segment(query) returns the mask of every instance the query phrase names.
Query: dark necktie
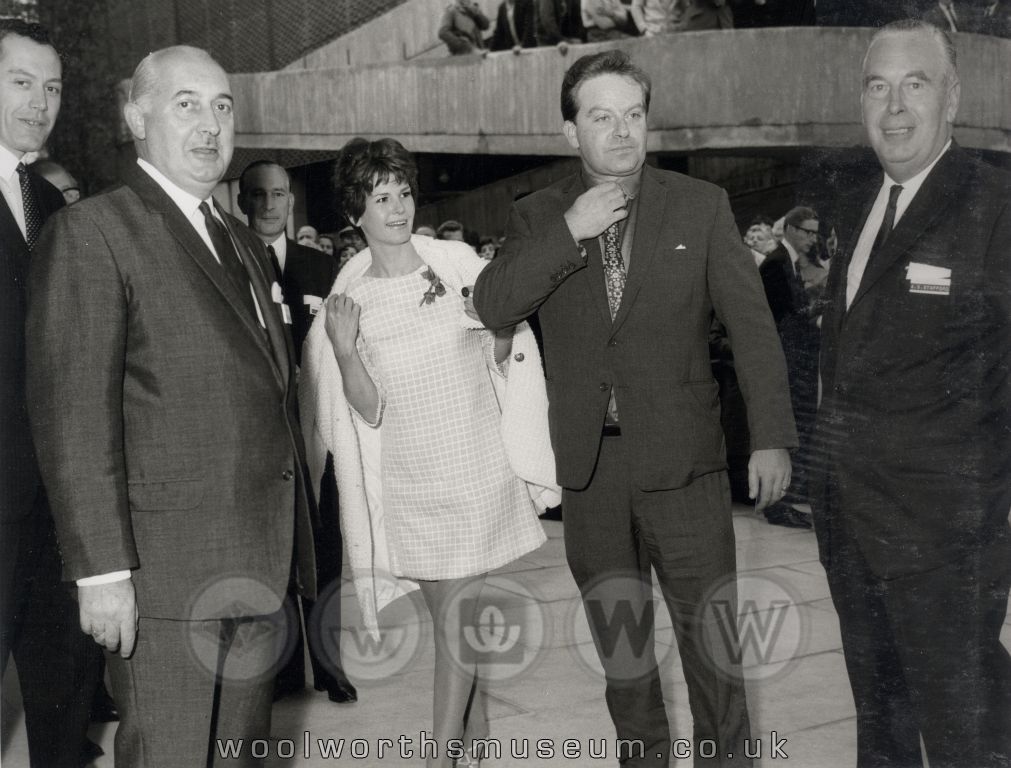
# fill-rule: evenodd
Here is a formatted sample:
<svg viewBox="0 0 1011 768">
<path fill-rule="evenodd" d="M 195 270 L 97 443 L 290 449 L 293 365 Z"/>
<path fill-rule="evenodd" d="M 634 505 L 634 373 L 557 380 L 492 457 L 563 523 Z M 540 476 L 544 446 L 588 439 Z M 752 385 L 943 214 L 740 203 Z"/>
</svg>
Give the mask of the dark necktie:
<svg viewBox="0 0 1011 768">
<path fill-rule="evenodd" d="M 268 245 L 267 249 L 272 267 L 274 272 L 274 278 L 276 282 L 281 283 L 283 272 L 280 263 L 273 245 Z"/>
<path fill-rule="evenodd" d="M 42 223 L 41 214 L 35 192 L 28 175 L 27 169 L 23 163 L 19 163 L 16 168 L 19 177 L 24 215 L 26 235 L 26 241 L 29 251 L 33 250 L 38 239 Z"/>
<path fill-rule="evenodd" d="M 224 225 L 213 215 L 207 202 L 201 202 L 199 208 L 204 217 L 206 228 L 219 260 L 226 273 L 233 283 L 247 308 L 255 318 L 256 312 L 250 286 L 249 277 L 239 255 L 234 246 L 230 235 Z"/>
<path fill-rule="evenodd" d="M 613 320 L 619 309 L 625 284 L 625 269 L 622 257 L 619 238 L 619 226 L 616 221 L 604 231 L 604 244 L 603 263 L 610 313 Z"/>
<path fill-rule="evenodd" d="M 871 250 L 871 258 L 883 247 L 894 227 L 896 214 L 897 202 L 900 194 L 904 188 L 900 185 L 892 185 L 889 191 L 889 198 L 880 229 L 877 234 Z"/>
</svg>

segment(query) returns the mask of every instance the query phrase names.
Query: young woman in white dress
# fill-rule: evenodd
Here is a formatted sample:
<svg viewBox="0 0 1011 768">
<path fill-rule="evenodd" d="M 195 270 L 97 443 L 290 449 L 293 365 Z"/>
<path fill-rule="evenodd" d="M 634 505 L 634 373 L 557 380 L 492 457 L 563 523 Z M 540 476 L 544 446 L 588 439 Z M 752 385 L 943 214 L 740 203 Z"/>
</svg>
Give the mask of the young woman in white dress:
<svg viewBox="0 0 1011 768">
<path fill-rule="evenodd" d="M 479 326 L 464 287 L 455 287 L 450 275 L 475 275 L 484 263 L 467 244 L 412 235 L 417 173 L 411 156 L 395 139 L 357 140 L 344 147 L 334 179 L 345 215 L 363 234 L 369 247 L 350 262 L 336 285 L 345 289 L 326 300 L 325 329 L 339 369 L 343 391 L 356 431 L 377 430 L 380 440 L 358 439 L 359 452 L 379 444 L 378 456 L 360 458 L 369 508 L 381 505 L 393 575 L 417 581 L 433 621 L 436 654 L 434 692 L 433 737 L 440 749 L 427 760 L 430 768 L 476 765 L 479 758 L 469 751 L 455 760 L 446 744 L 457 738 L 465 745 L 488 736 L 488 722 L 476 665 L 460 663 L 460 623 L 477 622 L 480 595 L 487 572 L 532 551 L 545 540 L 526 484 L 511 467 L 503 441 L 501 415 L 491 377 L 502 376 L 512 343 L 512 333 L 497 336 Z M 473 611 L 461 616 L 460 606 L 473 606 Z"/>
</svg>

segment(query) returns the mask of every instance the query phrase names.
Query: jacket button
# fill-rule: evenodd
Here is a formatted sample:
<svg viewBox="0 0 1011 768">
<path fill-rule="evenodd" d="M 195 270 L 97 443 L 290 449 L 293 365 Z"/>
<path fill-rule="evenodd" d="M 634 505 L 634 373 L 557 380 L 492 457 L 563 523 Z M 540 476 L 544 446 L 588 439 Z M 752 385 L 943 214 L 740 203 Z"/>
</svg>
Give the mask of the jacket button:
<svg viewBox="0 0 1011 768">
<path fill-rule="evenodd" d="M 605 392 L 609 390 L 609 385 L 605 382 L 603 382 L 599 384 L 599 389 L 601 392 Z"/>
<path fill-rule="evenodd" d="M 284 481 L 288 481 L 292 480 L 293 476 L 293 472 L 290 470 L 285 470 L 282 474 L 282 478 Z"/>
<path fill-rule="evenodd" d="M 618 345 L 618 341 L 616 339 L 612 339 L 608 341 L 608 346 L 613 347 L 617 346 Z"/>
<path fill-rule="evenodd" d="M 524 354 L 522 353 L 518 353 L 514 355 L 514 360 L 517 362 L 522 362 L 525 358 Z"/>
</svg>

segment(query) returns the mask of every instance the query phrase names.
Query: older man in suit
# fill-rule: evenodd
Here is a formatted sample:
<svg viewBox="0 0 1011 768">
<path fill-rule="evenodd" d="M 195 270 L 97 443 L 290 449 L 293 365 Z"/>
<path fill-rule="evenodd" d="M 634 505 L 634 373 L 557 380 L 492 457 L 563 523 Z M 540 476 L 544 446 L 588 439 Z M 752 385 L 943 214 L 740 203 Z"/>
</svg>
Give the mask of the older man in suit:
<svg viewBox="0 0 1011 768">
<path fill-rule="evenodd" d="M 300 364 L 302 346 L 313 321 L 336 278 L 337 259 L 321 250 L 300 245 L 286 236 L 286 228 L 295 203 L 288 171 L 270 160 L 257 160 L 244 168 L 239 181 L 239 203 L 250 228 L 265 243 L 277 282 L 281 287 L 285 319 L 291 324 L 296 362 Z M 321 486 L 319 527 L 315 532 L 318 572 L 318 588 L 321 593 L 341 575 L 343 545 L 338 518 L 337 494 L 332 462 L 328 463 Z M 340 703 L 357 701 L 357 692 L 344 673 L 340 656 L 329 658 L 310 640 L 309 650 L 316 690 L 326 691 L 331 700 Z M 275 700 L 304 689 L 305 680 L 302 622 L 297 625 L 299 637 L 291 657 L 277 676 L 274 695 Z M 307 599 L 299 600 L 296 591 L 291 589 L 292 611 L 297 614 L 300 601 L 306 618 L 312 612 L 315 602 Z"/>
<path fill-rule="evenodd" d="M 753 452 L 750 467 L 750 491 L 760 507 L 781 496 L 789 482 L 788 447 L 796 445 L 783 356 L 752 256 L 741 242 L 723 189 L 644 165 L 650 80 L 622 51 L 607 51 L 578 59 L 564 77 L 561 100 L 565 136 L 582 158 L 582 171 L 516 203 L 510 214 L 504 247 L 475 283 L 475 305 L 485 324 L 495 329 L 512 325 L 537 310 L 542 325 L 552 439 L 563 498 L 567 559 L 581 592 L 607 682 L 607 702 L 620 739 L 632 740 L 622 757 L 625 766 L 668 766 L 670 738 L 654 652 L 649 594 L 650 567 L 655 568 L 673 620 L 692 705 L 695 741 L 716 740 L 721 764 L 749 764 L 742 743 L 750 734 L 734 621 L 714 633 L 707 598 L 716 590 L 736 616 L 735 545 L 716 383 L 710 367 L 708 336 L 714 313 L 728 328 L 749 413 Z M 622 638 L 614 619 L 630 609 L 637 621 Z"/>
<path fill-rule="evenodd" d="M 2 526 L 0 566 L 0 667 L 13 655 L 20 680 L 31 766 L 78 768 L 84 746 L 96 749 L 86 741 L 90 705 L 99 674 L 99 659 L 87 638 L 76 631 L 77 607 L 70 586 L 62 583 L 60 559 L 53 522 L 38 469 L 28 421 L 25 380 L 26 281 L 30 262 L 43 222 L 65 203 L 60 192 L 24 163 L 24 154 L 42 149 L 54 125 L 61 105 L 62 71 L 60 59 L 42 26 L 4 19 L 0 23 L 0 249 L 0 431 L 0 522 Z"/>
<path fill-rule="evenodd" d="M 65 577 L 78 581 L 81 628 L 109 651 L 109 671 L 122 718 L 116 738 L 116 764 L 169 767 L 220 764 L 219 739 L 244 739 L 238 765 L 260 764 L 249 752 L 251 740 L 269 737 L 272 678 L 295 636 L 279 611 L 294 567 L 300 587 L 312 595 L 315 577 L 311 527 L 312 500 L 305 483 L 303 448 L 296 412 L 293 349 L 271 290 L 270 266 L 261 240 L 216 206 L 210 194 L 228 166 L 233 146 L 232 98 L 226 73 L 205 51 L 180 45 L 150 54 L 137 66 L 124 114 L 140 158 L 126 171 L 122 187 L 63 210 L 48 223 L 31 269 L 27 332 L 30 417 L 65 560 Z"/>
<path fill-rule="evenodd" d="M 1006 614 L 1011 574 L 1011 534 L 1007 520 L 1011 494 L 1011 259 L 1011 178 L 966 154 L 950 137 L 961 94 L 953 44 L 945 33 L 922 21 L 889 24 L 873 37 L 863 64 L 862 119 L 882 169 L 842 201 L 839 212 L 840 254 L 831 266 L 821 352 L 823 395 L 816 431 L 820 470 L 813 480 L 816 531 L 842 633 L 843 647 L 857 712 L 859 768 L 921 765 L 921 736 L 931 766 L 1007 766 L 1011 760 L 1011 660 L 999 637 Z"/>
</svg>

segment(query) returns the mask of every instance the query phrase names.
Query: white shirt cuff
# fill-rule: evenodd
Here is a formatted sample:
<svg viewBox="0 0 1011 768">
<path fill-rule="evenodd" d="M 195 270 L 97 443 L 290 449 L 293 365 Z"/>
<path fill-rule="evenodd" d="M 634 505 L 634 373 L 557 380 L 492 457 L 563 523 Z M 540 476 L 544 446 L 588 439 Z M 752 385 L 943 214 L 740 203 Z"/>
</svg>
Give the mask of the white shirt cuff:
<svg viewBox="0 0 1011 768">
<path fill-rule="evenodd" d="M 90 586 L 106 584 L 128 579 L 132 576 L 130 570 L 121 570 L 89 577 L 82 578 L 76 580 L 77 586 Z"/>
</svg>

